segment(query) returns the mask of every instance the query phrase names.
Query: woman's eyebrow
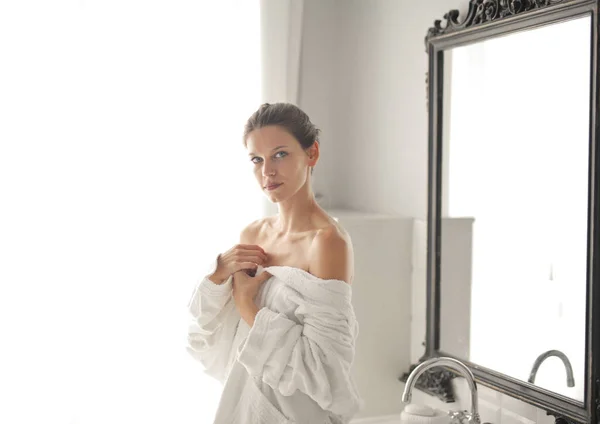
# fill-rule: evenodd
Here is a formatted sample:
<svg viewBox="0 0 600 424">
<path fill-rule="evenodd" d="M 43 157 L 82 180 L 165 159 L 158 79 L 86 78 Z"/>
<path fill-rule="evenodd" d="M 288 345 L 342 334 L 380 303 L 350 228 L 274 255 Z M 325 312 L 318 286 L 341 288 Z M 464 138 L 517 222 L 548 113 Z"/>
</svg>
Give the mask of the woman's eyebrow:
<svg viewBox="0 0 600 424">
<path fill-rule="evenodd" d="M 272 151 L 274 151 L 278 149 L 288 147 L 285 145 L 280 145 L 282 146 L 278 146 L 272 149 Z M 254 152 L 249 152 L 248 155 L 250 156 L 257 155 Z"/>
</svg>

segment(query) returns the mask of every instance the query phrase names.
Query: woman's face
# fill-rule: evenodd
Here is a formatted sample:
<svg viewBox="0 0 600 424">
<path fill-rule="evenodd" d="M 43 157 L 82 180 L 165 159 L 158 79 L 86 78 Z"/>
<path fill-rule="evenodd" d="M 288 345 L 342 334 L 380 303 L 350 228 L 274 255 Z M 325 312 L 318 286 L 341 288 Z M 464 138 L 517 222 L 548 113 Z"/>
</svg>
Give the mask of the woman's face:
<svg viewBox="0 0 600 424">
<path fill-rule="evenodd" d="M 247 135 L 246 144 L 249 157 L 253 164 L 255 176 L 263 191 L 271 201 L 276 203 L 291 197 L 296 193 L 307 183 L 310 167 L 315 165 L 318 157 L 318 143 L 315 143 L 312 147 L 305 151 L 300 144 L 290 133 L 278 126 L 268 126 L 254 130 Z"/>
</svg>

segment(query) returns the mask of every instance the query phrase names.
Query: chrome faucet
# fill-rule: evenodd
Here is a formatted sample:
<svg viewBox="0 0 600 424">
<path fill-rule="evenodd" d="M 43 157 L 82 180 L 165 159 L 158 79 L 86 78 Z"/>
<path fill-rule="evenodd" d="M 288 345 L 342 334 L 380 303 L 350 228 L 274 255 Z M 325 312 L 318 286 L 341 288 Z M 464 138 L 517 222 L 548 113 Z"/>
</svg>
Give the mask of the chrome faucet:
<svg viewBox="0 0 600 424">
<path fill-rule="evenodd" d="M 542 353 L 535 361 L 529 377 L 528 382 L 533 384 L 535 381 L 536 375 L 541 364 L 547 359 L 552 356 L 555 356 L 561 359 L 565 367 L 567 376 L 567 387 L 574 387 L 575 383 L 574 382 L 573 370 L 570 362 L 567 356 L 562 352 L 558 350 L 549 350 L 549 351 Z"/>
<path fill-rule="evenodd" d="M 471 393 L 471 412 L 461 411 L 450 411 L 449 414 L 452 418 L 452 423 L 460 423 L 481 424 L 478 407 L 478 395 L 477 386 L 472 373 L 468 367 L 461 362 L 452 358 L 443 357 L 429 359 L 418 365 L 408 377 L 402 397 L 403 403 L 410 403 L 412 396 L 412 391 L 419 377 L 426 371 L 434 367 L 440 366 L 450 368 L 456 371 L 466 379 Z"/>
</svg>

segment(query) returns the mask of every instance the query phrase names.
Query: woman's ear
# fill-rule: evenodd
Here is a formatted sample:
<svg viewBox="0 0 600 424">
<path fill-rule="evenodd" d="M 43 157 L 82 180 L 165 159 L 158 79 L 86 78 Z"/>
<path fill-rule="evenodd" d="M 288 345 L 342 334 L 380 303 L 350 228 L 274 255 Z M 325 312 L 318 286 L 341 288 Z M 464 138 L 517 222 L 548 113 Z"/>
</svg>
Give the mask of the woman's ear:
<svg viewBox="0 0 600 424">
<path fill-rule="evenodd" d="M 315 141 L 311 147 L 307 150 L 307 152 L 309 159 L 309 166 L 314 167 L 316 164 L 319 158 L 320 153 L 319 148 L 319 142 Z"/>
</svg>

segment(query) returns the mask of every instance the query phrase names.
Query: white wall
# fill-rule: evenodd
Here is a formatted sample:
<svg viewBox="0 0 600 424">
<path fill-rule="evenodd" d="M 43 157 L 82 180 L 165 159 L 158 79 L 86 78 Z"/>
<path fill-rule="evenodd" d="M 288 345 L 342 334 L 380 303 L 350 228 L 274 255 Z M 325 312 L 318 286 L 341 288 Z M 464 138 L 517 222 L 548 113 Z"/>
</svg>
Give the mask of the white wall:
<svg viewBox="0 0 600 424">
<path fill-rule="evenodd" d="M 422 17 L 407 16 L 407 8 L 416 3 L 390 0 L 383 1 L 339 0 L 308 0 L 305 7 L 304 22 L 305 38 L 303 45 L 300 104 L 315 121 L 320 122 L 326 134 L 323 138 L 324 158 L 315 175 L 320 182 L 314 186 L 323 189 L 331 199 L 332 206 L 366 211 L 392 213 L 410 217 L 426 217 L 426 165 L 427 155 L 425 139 L 426 135 L 425 69 L 426 65 L 423 37 L 434 13 L 422 13 Z"/>
<path fill-rule="evenodd" d="M 332 184 L 337 178 L 336 162 L 339 162 L 334 124 L 334 111 L 337 106 L 334 94 L 333 85 L 336 76 L 335 59 L 335 52 L 337 48 L 337 0 L 306 0 L 303 15 L 303 24 L 301 66 L 299 88 L 299 106 L 303 108 L 322 132 L 321 137 L 321 156 L 313 176 L 313 186 L 317 194 L 323 194 L 327 197 L 325 201 L 326 206 L 337 207 L 335 203 L 331 202 Z"/>
<path fill-rule="evenodd" d="M 463 16 L 468 6 L 468 0 L 431 0 L 419 2 L 409 0 L 305 0 L 299 104 L 323 130 L 321 160 L 315 171 L 315 190 L 325 195 L 328 206 L 426 219 L 427 212 L 427 121 L 425 75 L 427 67 L 424 39 L 427 29 L 451 9 L 459 9 Z M 483 387 L 481 395 L 485 421 L 500 423 L 554 422 L 543 411 Z M 424 331 L 425 307 L 425 273 L 418 272 L 420 279 L 406 295 L 412 297 L 412 322 L 403 322 L 399 315 L 396 325 Z M 440 405 L 428 395 L 415 395 L 412 400 L 446 408 L 458 405 Z M 411 357 L 417 355 L 422 346 L 415 344 L 424 337 L 411 333 Z M 459 406 L 468 408 L 469 398 L 458 380 Z M 400 411 L 403 406 L 398 398 L 383 411 Z"/>
</svg>

